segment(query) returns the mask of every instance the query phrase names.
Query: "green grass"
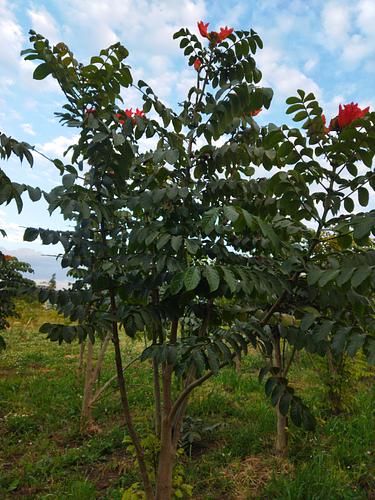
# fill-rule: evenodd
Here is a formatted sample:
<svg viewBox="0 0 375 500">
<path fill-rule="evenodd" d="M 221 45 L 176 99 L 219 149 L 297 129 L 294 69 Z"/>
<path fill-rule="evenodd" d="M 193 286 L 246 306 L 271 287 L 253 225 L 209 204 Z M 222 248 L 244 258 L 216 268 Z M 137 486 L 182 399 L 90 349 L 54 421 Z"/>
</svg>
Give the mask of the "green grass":
<svg viewBox="0 0 375 500">
<path fill-rule="evenodd" d="M 317 416 L 319 427 L 314 435 L 292 427 L 289 458 L 278 458 L 273 452 L 275 421 L 274 411 L 265 398 L 263 386 L 258 382 L 257 373 L 262 361 L 256 353 L 243 360 L 240 376 L 232 369 L 226 369 L 194 393 L 188 412 L 191 417 L 202 420 L 205 425 L 220 423 L 191 449 L 191 455 L 182 457 L 187 482 L 194 486 L 193 498 L 198 500 L 239 499 L 260 499 L 321 500 L 375 498 L 374 459 L 375 429 L 373 412 L 375 395 L 368 378 L 357 384 L 355 402 L 351 412 L 345 415 L 327 417 L 322 387 L 308 357 L 302 357 L 291 373 L 291 379 Z M 51 499 L 95 499 L 120 500 L 124 490 L 139 479 L 137 468 L 123 441 L 126 435 L 115 385 L 110 388 L 93 409 L 98 432 L 83 437 L 78 430 L 82 397 L 82 376 L 77 372 L 78 348 L 76 344 L 59 346 L 46 340 L 37 330 L 43 321 L 57 321 L 57 313 L 39 306 L 20 304 L 22 316 L 5 335 L 8 348 L 0 358 L 0 498 Z M 132 365 L 128 372 L 130 402 L 134 412 L 136 425 L 144 438 L 152 426 L 152 406 L 151 374 L 147 363 Z M 101 376 L 102 382 L 114 374 L 113 351 L 110 345 Z M 139 346 L 123 338 L 123 347 L 125 362 L 133 358 Z"/>
</svg>

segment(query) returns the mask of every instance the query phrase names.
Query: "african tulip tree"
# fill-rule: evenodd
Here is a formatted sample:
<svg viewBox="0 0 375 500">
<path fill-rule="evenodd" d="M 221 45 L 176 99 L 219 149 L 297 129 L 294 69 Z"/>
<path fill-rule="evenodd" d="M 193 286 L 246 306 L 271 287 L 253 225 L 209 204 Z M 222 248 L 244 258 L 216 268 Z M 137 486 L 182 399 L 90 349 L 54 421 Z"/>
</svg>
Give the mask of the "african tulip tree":
<svg viewBox="0 0 375 500">
<path fill-rule="evenodd" d="M 235 355 L 246 351 L 249 343 L 262 347 L 272 361 L 266 389 L 277 408 L 280 431 L 285 439 L 285 419 L 289 410 L 294 423 L 311 427 L 311 415 L 288 383 L 287 374 L 296 349 L 303 347 L 325 351 L 325 344 L 331 341 L 341 349 L 363 347 L 367 354 L 373 353 L 374 341 L 371 335 L 371 309 L 365 295 L 367 287 L 373 287 L 372 256 L 360 248 L 356 255 L 344 251 L 334 259 L 316 259 L 316 249 L 324 230 L 342 242 L 352 233 L 360 245 L 374 230 L 373 213 L 337 215 L 342 205 L 350 212 L 352 196 L 360 192 L 360 202 L 366 206 L 365 184 L 375 187 L 371 173 L 358 176 L 355 162 L 360 160 L 370 169 L 374 152 L 374 114 L 367 114 L 338 132 L 326 133 L 321 108 L 312 95 L 301 92 L 288 103 L 296 121 L 306 120 L 302 129 L 271 125 L 260 128 L 255 120 L 261 109 L 270 107 L 273 90 L 259 86 L 261 75 L 253 57 L 262 42 L 255 32 L 228 29 L 208 32 L 207 22 L 198 25 L 203 41 L 184 28 L 175 34 L 197 78 L 177 112 L 165 106 L 145 82 L 133 83 L 129 67 L 124 62 L 128 51 L 117 43 L 93 57 L 88 65 L 79 64 L 64 43 L 52 48 L 44 37 L 31 31 L 32 48 L 24 52 L 26 58 L 42 60 L 33 75 L 37 80 L 53 75 L 68 100 L 59 116 L 64 124 L 79 128 L 80 138 L 72 147 L 72 165 L 53 162 L 62 174 L 62 184 L 46 195 L 50 211 L 57 210 L 77 224 L 73 231 L 61 232 L 29 228 L 24 235 L 28 241 L 40 236 L 45 244 L 63 243 L 63 266 L 71 268 L 78 277 L 73 290 L 46 294 L 78 322 L 78 326 L 43 325 L 51 340 L 65 341 L 96 334 L 87 318 L 88 303 L 96 321 L 111 329 L 120 394 L 126 423 L 137 456 L 146 497 L 167 500 L 173 495 L 173 473 L 181 427 L 191 392 L 232 361 Z M 160 437 L 159 463 L 155 479 L 150 472 L 140 437 L 132 417 L 119 337 L 122 330 L 131 337 L 144 330 L 150 343 L 140 357 L 151 360 L 155 400 L 155 434 Z M 128 86 L 133 86 L 143 95 L 143 109 L 133 112 L 125 97 Z M 334 288 L 340 288 L 339 300 L 358 304 L 350 318 L 340 313 Z M 353 259 L 366 262 L 355 267 L 363 280 L 351 282 L 342 278 Z M 270 178 L 259 178 L 255 173 L 259 165 L 280 170 Z M 140 150 L 138 141 L 158 137 L 155 149 Z M 283 326 L 282 314 L 299 318 L 295 325 Z M 292 345 L 289 359 L 282 343 Z M 354 331 L 345 330 L 349 321 L 354 321 Z M 280 452 L 287 445 L 279 442 Z"/>
</svg>

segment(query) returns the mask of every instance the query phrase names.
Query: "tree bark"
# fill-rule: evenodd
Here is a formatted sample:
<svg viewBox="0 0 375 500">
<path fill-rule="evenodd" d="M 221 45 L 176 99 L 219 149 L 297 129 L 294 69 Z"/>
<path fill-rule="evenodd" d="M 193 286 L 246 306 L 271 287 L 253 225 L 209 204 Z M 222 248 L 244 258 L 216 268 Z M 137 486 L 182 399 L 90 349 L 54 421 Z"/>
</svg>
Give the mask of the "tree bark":
<svg viewBox="0 0 375 500">
<path fill-rule="evenodd" d="M 161 431 L 160 450 L 156 486 L 156 500 L 172 500 L 172 494 L 173 470 L 176 454 L 176 449 L 173 444 L 173 418 L 171 418 L 172 403 L 172 384 L 173 366 L 166 361 L 162 365 L 163 402 Z M 178 319 L 174 319 L 171 326 L 170 345 L 176 344 L 178 327 Z"/>
<path fill-rule="evenodd" d="M 155 422 L 154 423 L 156 436 L 160 438 L 161 434 L 161 397 L 160 380 L 159 367 L 157 361 L 153 358 L 152 362 L 153 372 L 153 377 L 154 399 L 155 408 L 154 410 L 155 414 L 154 415 Z"/>
<path fill-rule="evenodd" d="M 144 457 L 144 452 L 138 435 L 134 427 L 129 404 L 125 379 L 123 371 L 122 358 L 119 339 L 117 321 L 112 321 L 112 340 L 114 345 L 117 376 L 122 406 L 126 424 L 128 429 L 128 431 L 134 445 L 143 485 L 147 500 L 154 500 L 154 495 Z M 116 305 L 114 291 L 110 290 L 111 309 L 112 313 L 116 313 Z"/>
<path fill-rule="evenodd" d="M 172 500 L 172 490 L 173 470 L 176 453 L 176 450 L 173 445 L 172 438 L 172 425 L 168 416 L 164 418 L 163 417 L 161 433 L 161 445 L 159 457 L 159 461 L 157 475 L 156 500 Z"/>
<path fill-rule="evenodd" d="M 282 415 L 279 408 L 279 403 L 276 407 L 277 427 L 276 442 L 275 444 L 276 452 L 281 455 L 285 455 L 287 453 L 288 445 L 288 430 L 287 432 L 288 421 L 287 416 Z M 281 352 L 280 341 L 280 337 L 277 333 L 274 336 L 274 366 L 280 369 L 279 374 L 282 377 L 284 374 L 283 358 Z"/>
<path fill-rule="evenodd" d="M 78 372 L 79 374 L 82 370 L 83 366 L 84 355 L 85 347 L 85 341 L 82 341 L 80 344 L 79 356 L 78 367 Z"/>
</svg>

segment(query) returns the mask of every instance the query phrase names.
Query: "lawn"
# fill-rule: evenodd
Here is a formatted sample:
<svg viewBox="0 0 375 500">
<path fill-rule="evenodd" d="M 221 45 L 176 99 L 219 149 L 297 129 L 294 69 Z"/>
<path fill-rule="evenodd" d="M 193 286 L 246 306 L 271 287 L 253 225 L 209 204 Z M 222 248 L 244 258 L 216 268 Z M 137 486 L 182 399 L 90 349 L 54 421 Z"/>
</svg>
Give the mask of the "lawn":
<svg viewBox="0 0 375 500">
<path fill-rule="evenodd" d="M 307 433 L 291 426 L 291 451 L 286 459 L 273 454 L 275 419 L 273 408 L 264 396 L 264 389 L 257 376 L 263 359 L 256 353 L 252 353 L 243 361 L 239 375 L 233 368 L 228 368 L 194 393 L 188 413 L 189 430 L 198 438 L 178 459 L 184 470 L 184 481 L 193 486 L 193 498 L 198 500 L 235 499 L 284 499 L 299 500 L 368 499 L 375 498 L 374 458 L 375 438 L 373 372 L 369 372 L 358 381 L 356 394 L 350 410 L 345 415 L 333 416 L 327 412 L 323 387 L 317 372 L 320 360 L 302 355 L 291 372 L 291 380 L 313 410 L 318 422 L 316 433 Z M 20 303 L 21 318 L 14 321 L 5 335 L 7 350 L 0 355 L 0 498 L 51 499 L 121 499 L 124 490 L 139 480 L 137 468 L 128 445 L 115 382 L 94 407 L 95 431 L 86 437 L 79 432 L 80 409 L 82 400 L 83 375 L 78 370 L 79 348 L 77 344 L 60 346 L 47 340 L 38 330 L 43 321 L 56 321 L 58 313 L 40 306 Z M 148 362 L 132 364 L 127 372 L 130 388 L 130 401 L 135 414 L 136 425 L 145 439 L 152 424 L 150 372 Z M 109 346 L 101 376 L 102 383 L 114 374 L 113 349 Z M 124 362 L 133 359 L 141 345 L 123 337 Z"/>
</svg>

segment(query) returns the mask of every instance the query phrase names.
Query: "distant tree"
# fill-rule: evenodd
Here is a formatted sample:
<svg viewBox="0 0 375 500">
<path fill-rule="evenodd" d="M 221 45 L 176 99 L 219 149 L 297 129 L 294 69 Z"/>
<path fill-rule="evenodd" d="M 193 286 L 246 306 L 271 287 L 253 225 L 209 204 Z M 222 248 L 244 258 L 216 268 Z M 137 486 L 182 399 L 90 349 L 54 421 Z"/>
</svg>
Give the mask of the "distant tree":
<svg viewBox="0 0 375 500">
<path fill-rule="evenodd" d="M 48 283 L 48 289 L 51 290 L 55 290 L 56 288 L 56 273 L 53 273 Z"/>
<path fill-rule="evenodd" d="M 35 282 L 23 276 L 23 273 L 27 272 L 32 273 L 33 271 L 29 264 L 18 260 L 16 257 L 10 255 L 6 255 L 0 252 L 0 331 L 4 330 L 10 326 L 8 319 L 11 317 L 19 317 L 16 310 L 15 299 L 27 293 L 35 287 Z M 4 339 L 0 334 L 0 350 L 4 350 L 6 346 Z"/>
</svg>

